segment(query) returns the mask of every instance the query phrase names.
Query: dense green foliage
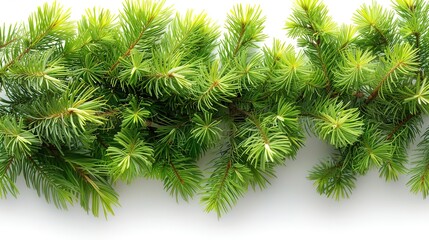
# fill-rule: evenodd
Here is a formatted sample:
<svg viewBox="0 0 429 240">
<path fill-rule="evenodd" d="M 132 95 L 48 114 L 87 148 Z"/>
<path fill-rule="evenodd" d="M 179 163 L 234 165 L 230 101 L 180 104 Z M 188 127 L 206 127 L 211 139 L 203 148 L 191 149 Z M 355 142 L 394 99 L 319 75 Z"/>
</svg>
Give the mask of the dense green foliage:
<svg viewBox="0 0 429 240">
<path fill-rule="evenodd" d="M 62 209 L 76 202 L 95 215 L 113 213 L 113 207 L 118 205 L 118 196 L 113 186 L 116 181 L 130 182 L 139 177 L 159 179 L 171 195 L 186 200 L 199 195 L 207 211 L 215 211 L 219 216 L 229 210 L 250 188 L 265 188 L 275 173 L 275 168 L 294 156 L 303 144 L 305 128 L 332 146 L 334 152 L 310 172 L 309 179 L 313 180 L 318 192 L 337 199 L 350 196 L 357 176 L 376 168 L 385 180 L 396 180 L 401 173 L 411 174 L 409 185 L 413 192 L 421 192 L 425 198 L 429 193 L 429 129 L 423 135 L 416 160 L 408 171 L 407 148 L 421 131 L 422 117 L 429 112 L 429 83 L 426 77 L 429 67 L 429 3 L 423 0 L 394 0 L 392 10 L 385 9 L 376 3 L 362 6 L 354 15 L 352 25 L 339 25 L 332 20 L 325 5 L 319 0 L 297 0 L 285 27 L 288 36 L 297 40 L 298 48 L 275 39 L 270 46 L 264 45 L 264 18 L 259 7 L 237 5 L 228 13 L 223 36 L 218 25 L 204 13 L 189 12 L 173 14 L 173 10 L 162 1 L 140 0 L 126 0 L 118 16 L 105 9 L 91 9 L 76 23 L 70 21 L 70 12 L 56 3 L 43 5 L 23 23 L 0 27 L 0 88 L 6 96 L 0 103 L 0 197 L 18 194 L 15 183 L 19 175 L 24 175 L 27 185 Z M 216 151 L 207 175 L 199 165 L 199 160 L 211 149 Z"/>
</svg>

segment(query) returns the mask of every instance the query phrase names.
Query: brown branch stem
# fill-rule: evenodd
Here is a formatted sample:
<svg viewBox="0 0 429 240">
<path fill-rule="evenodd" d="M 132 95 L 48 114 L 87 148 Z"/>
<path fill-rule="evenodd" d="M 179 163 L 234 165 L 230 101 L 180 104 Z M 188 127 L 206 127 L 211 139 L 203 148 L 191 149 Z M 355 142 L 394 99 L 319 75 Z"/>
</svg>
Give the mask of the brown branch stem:
<svg viewBox="0 0 429 240">
<path fill-rule="evenodd" d="M 237 56 L 235 55 L 237 54 L 239 50 L 242 45 L 242 41 L 244 36 L 245 30 L 246 32 L 246 26 L 245 24 L 241 24 L 241 30 L 237 44 L 233 52 L 233 56 Z"/>
<path fill-rule="evenodd" d="M 28 53 L 29 53 L 32 48 L 49 33 L 52 29 L 58 25 L 58 22 L 54 22 L 42 33 L 37 36 L 36 37 L 34 41 L 22 52 L 18 55 L 18 57 L 13 59 L 4 66 L 2 68 L 0 71 L 6 69 L 12 65 L 17 61 L 18 61 Z"/>
<path fill-rule="evenodd" d="M 13 39 L 12 39 L 6 42 L 1 45 L 0 44 L 0 49 L 5 47 L 12 43 L 17 41 L 18 39 L 19 38 L 15 38 Z"/>
<path fill-rule="evenodd" d="M 182 185 L 184 184 L 184 180 L 183 179 L 180 175 L 172 161 L 170 159 L 169 164 L 170 164 L 172 168 L 174 173 L 179 180 Z"/>
<path fill-rule="evenodd" d="M 394 71 L 398 69 L 403 64 L 404 64 L 403 62 L 399 62 L 386 73 L 380 82 L 369 96 L 365 101 L 365 104 L 369 104 L 372 101 L 378 96 L 378 92 L 379 92 L 381 88 L 384 83 Z"/>
<path fill-rule="evenodd" d="M 119 64 L 121 59 L 122 59 L 130 55 L 131 52 L 142 38 L 143 38 L 144 33 L 145 33 L 154 19 L 154 17 L 150 17 L 152 18 L 149 18 L 147 23 L 146 24 L 140 32 L 140 33 L 136 40 L 133 42 L 131 44 L 128 48 L 126 52 L 116 60 L 116 61 L 109 69 L 108 73 L 110 76 L 110 74 Z"/>
<path fill-rule="evenodd" d="M 386 138 L 386 140 L 391 140 L 394 135 L 400 128 L 414 117 L 417 115 L 415 114 L 409 114 L 397 125 L 396 126 L 391 132 L 390 132 Z"/>
</svg>

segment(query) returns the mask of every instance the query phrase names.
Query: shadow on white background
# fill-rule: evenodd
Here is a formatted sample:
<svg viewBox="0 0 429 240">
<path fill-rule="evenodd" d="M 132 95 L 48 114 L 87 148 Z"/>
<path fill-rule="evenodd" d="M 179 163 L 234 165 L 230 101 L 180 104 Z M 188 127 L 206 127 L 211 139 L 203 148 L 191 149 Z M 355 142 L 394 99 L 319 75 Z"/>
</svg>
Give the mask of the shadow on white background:
<svg viewBox="0 0 429 240">
<path fill-rule="evenodd" d="M 286 167 L 278 168 L 277 174 L 278 178 L 272 180 L 272 185 L 264 191 L 250 192 L 227 214 L 218 220 L 215 214 L 206 214 L 197 198 L 188 203 L 182 201 L 178 203 L 164 191 L 161 182 L 144 180 L 138 180 L 129 185 L 118 184 L 117 188 L 122 206 L 115 209 L 116 215 L 110 216 L 108 220 L 87 215 L 78 205 L 66 211 L 57 210 L 53 205 L 49 205 L 32 190 L 26 188 L 24 181 L 20 179 L 18 185 L 20 192 L 18 199 L 10 198 L 0 201 L 0 239 L 123 239 L 127 237 L 131 239 L 310 239 L 330 239 L 397 238 L 406 239 L 425 235 L 428 227 L 429 201 L 410 193 L 406 187 L 407 177 L 403 175 L 398 182 L 386 182 L 378 177 L 378 173 L 374 171 L 363 177 L 359 177 L 354 191 L 350 199 L 344 200 L 338 202 L 318 195 L 311 181 L 306 179 L 309 170 L 325 156 L 329 155 L 329 146 L 310 136 L 295 160 L 289 160 Z M 199 10 L 204 9 L 215 19 L 221 21 L 234 2 L 251 3 L 260 3 L 267 17 L 267 35 L 285 39 L 285 33 L 282 29 L 285 21 L 290 12 L 291 1 L 249 1 L 187 1 L 171 1 L 181 12 L 190 7 Z M 25 0 L 3 3 L 0 12 L 0 20 L 9 22 L 24 20 L 42 1 Z M 331 0 L 326 2 L 336 20 L 342 22 L 348 21 L 354 10 L 362 3 L 371 1 L 339 1 Z M 84 8 L 96 5 L 110 8 L 116 12 L 122 1 L 78 1 L 64 0 L 60 2 L 73 8 L 73 16 L 76 20 L 82 13 Z M 379 1 L 387 5 L 389 1 Z"/>
<path fill-rule="evenodd" d="M 128 237 L 132 239 L 152 237 L 156 239 L 306 239 L 314 238 L 321 239 L 358 239 L 379 237 L 383 239 L 389 237 L 408 238 L 414 236 L 422 236 L 426 232 L 429 212 L 429 202 L 411 194 L 405 186 L 406 178 L 402 176 L 399 181 L 387 183 L 378 177 L 378 173 L 373 171 L 366 176 L 358 178 L 357 185 L 350 199 L 343 200 L 338 202 L 318 195 L 310 181 L 306 179 L 309 169 L 330 151 L 328 146 L 314 138 L 309 138 L 295 160 L 288 162 L 286 167 L 278 168 L 278 178 L 272 180 L 272 185 L 264 191 L 250 192 L 240 200 L 233 210 L 218 220 L 215 214 L 203 213 L 203 207 L 196 198 L 188 203 L 182 201 L 178 203 L 164 191 L 161 182 L 156 181 L 138 180 L 129 185 L 117 185 L 122 207 L 116 208 L 116 216 L 110 216 L 107 221 L 103 218 L 95 218 L 87 214 L 77 206 L 71 208 L 67 211 L 61 211 L 46 203 L 43 198 L 38 198 L 35 191 L 27 189 L 23 181 L 18 182 L 21 193 L 18 199 L 9 198 L 0 202 L 0 230 L 3 236 L 18 237 L 30 237 L 40 239 L 68 239 L 121 239 Z"/>
</svg>

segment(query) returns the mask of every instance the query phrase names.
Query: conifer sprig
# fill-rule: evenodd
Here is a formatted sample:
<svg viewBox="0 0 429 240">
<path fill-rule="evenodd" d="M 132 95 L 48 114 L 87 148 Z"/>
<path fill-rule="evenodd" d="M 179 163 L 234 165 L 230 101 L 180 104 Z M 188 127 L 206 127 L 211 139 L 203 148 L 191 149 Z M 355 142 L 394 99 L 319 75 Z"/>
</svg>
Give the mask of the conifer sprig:
<svg viewBox="0 0 429 240">
<path fill-rule="evenodd" d="M 422 129 L 422 122 L 429 110 L 429 88 L 427 79 L 429 51 L 429 3 L 425 0 L 394 0 L 390 11 L 375 2 L 360 7 L 353 16 L 353 23 L 349 25 L 335 23 L 321 0 L 297 0 L 286 22 L 286 35 L 296 39 L 299 48 L 276 39 L 271 44 L 263 45 L 265 17 L 261 7 L 237 4 L 227 15 L 223 30 L 204 12 L 173 13 L 173 9 L 164 1 L 142 0 L 126 0 L 119 15 L 101 8 L 88 9 L 78 23 L 70 22 L 70 11 L 56 2 L 39 7 L 24 23 L 0 26 L 0 90 L 5 96 L 0 99 L 0 197 L 17 196 L 16 179 L 22 174 L 28 186 L 61 209 L 79 203 L 85 210 L 94 214 L 112 214 L 120 202 L 114 186 L 117 181 L 129 182 L 141 177 L 163 181 L 164 189 L 178 200 L 200 196 L 206 211 L 214 211 L 220 216 L 230 210 L 250 188 L 266 188 L 275 174 L 276 167 L 285 165 L 286 159 L 294 158 L 304 143 L 304 128 L 332 146 L 334 153 L 312 169 L 309 175 L 319 193 L 337 199 L 349 197 L 356 184 L 356 178 L 376 168 L 385 180 L 397 180 L 401 174 L 409 172 L 411 176 L 408 184 L 413 192 L 428 196 L 429 190 L 428 129 Z M 425 132 L 409 171 L 407 149 L 421 132 Z M 207 156 L 209 150 L 216 151 L 204 172 L 200 159 Z"/>
</svg>

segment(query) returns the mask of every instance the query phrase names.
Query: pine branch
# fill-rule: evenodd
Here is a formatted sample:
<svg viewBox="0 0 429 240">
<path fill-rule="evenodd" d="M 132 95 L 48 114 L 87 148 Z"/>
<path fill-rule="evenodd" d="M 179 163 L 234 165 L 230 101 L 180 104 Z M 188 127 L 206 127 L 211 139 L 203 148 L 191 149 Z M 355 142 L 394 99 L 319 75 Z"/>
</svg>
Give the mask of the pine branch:
<svg viewBox="0 0 429 240">
<path fill-rule="evenodd" d="M 79 177 L 76 180 L 81 190 L 78 194 L 79 194 L 80 202 L 81 206 L 87 211 L 91 210 L 95 217 L 99 215 L 99 205 L 101 202 L 101 207 L 103 211 L 106 218 L 109 213 L 114 214 L 113 210 L 113 206 L 119 205 L 118 200 L 117 194 L 111 186 L 102 177 L 98 176 L 99 171 L 93 168 L 95 167 L 90 165 L 92 163 L 82 162 L 78 159 L 67 158 L 66 160 L 72 168 L 74 173 Z M 90 206 L 90 200 L 92 203 Z"/>
<path fill-rule="evenodd" d="M 218 199 L 220 199 L 220 195 L 222 192 L 229 174 L 229 172 L 231 168 L 232 164 L 231 160 L 228 160 L 226 166 L 225 171 L 219 185 L 220 185 L 218 189 L 215 194 L 215 198 Z"/>
<path fill-rule="evenodd" d="M 236 186 L 229 186 L 228 181 L 230 177 L 230 172 L 232 165 L 230 158 L 225 164 L 224 168 L 217 168 L 210 178 L 212 182 L 215 174 L 216 174 L 217 181 L 206 185 L 207 187 L 207 195 L 202 197 L 201 200 L 202 202 L 206 202 L 206 210 L 207 212 L 215 210 L 219 218 L 223 212 L 225 212 L 228 208 L 228 206 L 231 207 L 237 196 L 235 194 L 235 189 L 229 189 Z"/>
<path fill-rule="evenodd" d="M 179 53 L 181 54 L 184 62 L 192 62 L 201 60 L 204 61 L 210 59 L 216 44 L 215 42 L 219 35 L 218 27 L 208 18 L 206 13 L 202 12 L 198 14 L 194 14 L 193 11 L 187 11 L 184 16 L 177 14 L 175 18 L 169 26 L 161 43 L 160 49 L 165 55 L 169 55 Z"/>
<path fill-rule="evenodd" d="M 319 0 L 297 0 L 286 26 L 287 34 L 297 40 L 298 48 L 275 39 L 270 47 L 263 46 L 265 17 L 258 6 L 235 5 L 227 16 L 222 39 L 217 25 L 204 13 L 195 14 L 191 11 L 173 16 L 171 8 L 153 0 L 126 0 L 118 18 L 105 9 L 89 9 L 76 26 L 68 20 L 70 12 L 61 8 L 57 3 L 43 6 L 30 16 L 28 23 L 0 28 L 0 87 L 6 96 L 0 100 L 0 197 L 18 194 L 14 182 L 22 171 L 28 185 L 62 209 L 78 201 L 83 209 L 97 216 L 101 208 L 108 215 L 118 203 L 118 195 L 111 185 L 118 180 L 129 182 L 139 177 L 161 180 L 165 190 L 179 201 L 199 196 L 207 211 L 214 211 L 219 216 L 230 210 L 250 188 L 266 188 L 278 165 L 284 165 L 286 159 L 295 157 L 304 142 L 304 129 L 311 131 L 335 148 L 335 154 L 313 168 L 309 176 L 319 193 L 338 199 L 350 196 L 358 174 L 363 175 L 375 167 L 386 181 L 396 180 L 405 172 L 408 160 L 407 149 L 420 131 L 423 115 L 429 113 L 429 84 L 424 76 L 429 67 L 425 60 L 429 55 L 429 4 L 420 0 L 397 0 L 391 12 L 375 3 L 371 6 L 363 5 L 353 17 L 354 25 L 337 25 L 329 15 L 327 6 Z M 419 159 L 413 163 L 409 185 L 412 192 L 421 192 L 425 198 L 429 193 L 428 132 L 418 147 Z M 215 151 L 209 176 L 204 177 L 198 161 L 211 150 Z"/>
<path fill-rule="evenodd" d="M 314 50 L 316 51 L 315 56 L 322 69 L 323 78 L 325 79 L 325 88 L 327 93 L 331 94 L 331 87 L 332 82 L 328 68 L 329 64 L 324 57 L 322 51 L 322 45 L 330 44 L 334 44 L 334 42 L 328 42 L 329 36 L 330 34 L 336 27 L 331 18 L 327 14 L 327 9 L 325 5 L 319 1 L 315 0 L 298 0 L 293 10 L 293 13 L 286 25 L 286 29 L 288 29 L 290 37 L 299 37 L 299 41 L 301 45 L 305 44 L 307 48 L 307 51 Z M 314 49 L 308 49 L 310 45 Z"/>
<path fill-rule="evenodd" d="M 352 173 L 349 168 L 343 166 L 344 162 L 340 161 L 334 162 L 334 160 L 323 162 L 315 166 L 311 172 L 308 178 L 314 181 L 314 185 L 317 187 L 317 191 L 321 194 L 325 194 L 327 197 L 331 197 L 337 200 L 344 198 L 348 198 L 350 195 L 352 190 L 355 186 L 356 177 Z"/>
<path fill-rule="evenodd" d="M 70 22 L 67 20 L 70 16 L 70 10 L 63 11 L 62 7 L 55 2 L 50 6 L 44 3 L 43 7 L 39 7 L 38 11 L 32 14 L 29 19 L 28 31 L 31 38 L 29 40 L 29 44 L 24 50 L 20 52 L 18 56 L 12 59 L 4 65 L 0 71 L 1 72 L 8 68 L 20 60 L 33 49 L 43 42 L 42 41 L 52 36 L 55 39 L 49 39 L 49 41 L 55 40 L 57 41 L 66 36 L 70 34 L 71 28 Z"/>
<path fill-rule="evenodd" d="M 226 26 L 225 26 L 228 31 L 224 36 L 225 40 L 221 44 L 221 53 L 222 60 L 226 63 L 234 58 L 239 55 L 240 51 L 246 51 L 250 47 L 255 47 L 257 43 L 265 39 L 265 36 L 262 32 L 264 28 L 263 24 L 266 18 L 261 16 L 262 12 L 260 7 L 254 7 L 247 5 L 244 7 L 240 4 L 234 6 L 230 13 L 227 17 Z"/>
<path fill-rule="evenodd" d="M 317 53 L 317 57 L 318 57 L 320 62 L 321 62 L 323 72 L 326 83 L 326 90 L 328 93 L 331 92 L 331 81 L 328 74 L 327 66 L 322 57 L 322 54 L 320 48 L 320 43 L 319 41 L 315 43 L 313 43 L 316 49 Z"/>
<path fill-rule="evenodd" d="M 18 42 L 18 38 L 14 38 L 9 40 L 8 41 L 1 44 L 0 45 L 0 49 L 5 48 L 9 45 L 16 42 L 17 40 Z"/>
<path fill-rule="evenodd" d="M 135 41 L 131 43 L 131 44 L 123 54 L 116 60 L 109 69 L 108 71 L 108 75 L 110 75 L 120 63 L 122 58 L 123 59 L 124 59 L 130 55 L 132 51 L 143 37 L 145 33 L 150 26 L 152 22 L 155 18 L 155 16 L 151 16 L 148 20 L 147 24 L 144 27 L 140 32 L 138 36 Z"/>
<path fill-rule="evenodd" d="M 366 39 L 366 42 L 360 43 L 369 47 L 374 53 L 378 53 L 382 52 L 384 47 L 388 47 L 392 44 L 397 41 L 396 28 L 396 24 L 393 12 L 385 9 L 378 3 L 375 2 L 370 5 L 363 4 L 356 12 L 353 16 L 353 20 L 362 36 Z"/>
<path fill-rule="evenodd" d="M 412 162 L 413 166 L 408 173 L 412 175 L 411 177 L 407 184 L 407 185 L 411 187 L 411 191 L 414 193 L 421 193 L 425 199 L 429 193 L 429 160 L 428 162 L 429 156 L 428 146 L 429 142 L 428 139 L 429 135 L 429 131 L 427 130 L 422 136 L 422 140 L 417 146 L 417 155 L 418 159 Z"/>
<path fill-rule="evenodd" d="M 23 169 L 25 179 L 26 179 L 27 186 L 31 186 L 36 189 L 39 196 L 43 193 L 47 202 L 53 201 L 56 207 L 61 208 L 67 209 L 68 204 L 73 204 L 75 199 L 74 195 L 77 190 L 75 187 L 67 183 L 65 176 L 61 174 L 58 168 L 51 166 L 38 162 L 30 156 L 26 159 L 30 160 L 25 165 Z"/>
<path fill-rule="evenodd" d="M 327 92 L 330 92 L 331 88 L 331 82 L 329 78 L 328 73 L 327 66 L 322 56 L 322 53 L 320 47 L 322 43 L 322 39 L 321 38 L 317 38 L 316 40 L 311 42 L 311 43 L 316 50 L 318 60 L 320 61 L 323 72 L 324 77 L 326 82 L 326 88 Z M 318 35 L 318 31 L 314 28 L 313 23 L 309 25 L 309 29 L 313 32 L 314 35 Z M 306 11 L 307 18 L 310 18 L 309 14 L 308 16 L 308 11 Z"/>
<path fill-rule="evenodd" d="M 13 157 L 9 157 L 9 160 L 8 160 L 6 165 L 5 166 L 3 170 L 3 174 L 7 174 L 7 173 L 12 165 L 12 164 L 14 160 L 14 159 Z"/>
<path fill-rule="evenodd" d="M 179 180 L 182 185 L 184 184 L 184 180 L 183 179 L 177 170 L 173 162 L 170 160 L 169 163 L 173 170 L 175 175 Z"/>
<path fill-rule="evenodd" d="M 406 66 L 406 63 L 402 62 L 399 62 L 388 71 L 383 77 L 379 83 L 370 94 L 365 101 L 365 104 L 368 104 L 375 99 L 378 95 L 378 93 L 385 82 L 387 80 L 393 75 L 395 71 L 404 66 Z"/>
<path fill-rule="evenodd" d="M 242 46 L 243 45 L 242 42 L 244 35 L 244 34 L 246 30 L 246 25 L 242 24 L 240 25 L 241 29 L 240 31 L 238 40 L 235 49 L 234 47 L 233 56 L 234 58 L 238 53 L 238 52 Z"/>
<path fill-rule="evenodd" d="M 232 71 L 228 71 L 224 68 L 218 69 L 220 68 L 218 60 L 211 64 L 208 69 L 202 69 L 201 76 L 199 80 L 199 88 L 197 92 L 198 106 L 202 110 L 206 109 L 208 110 L 213 109 L 217 106 L 222 105 L 226 102 L 231 102 L 232 98 L 237 96 L 237 94 L 239 87 L 237 83 L 237 77 Z"/>
<path fill-rule="evenodd" d="M 383 74 L 379 83 L 365 101 L 365 104 L 368 104 L 374 100 L 378 96 L 384 85 L 385 85 L 390 92 L 394 91 L 392 85 L 395 86 L 398 84 L 394 81 L 397 80 L 402 76 L 407 76 L 411 75 L 416 72 L 418 63 L 417 54 L 417 50 L 412 48 L 412 46 L 408 44 L 400 45 L 398 44 L 386 50 L 386 55 L 385 60 L 387 63 L 388 67 Z M 381 92 L 382 97 L 384 92 Z"/>
<path fill-rule="evenodd" d="M 230 122 L 228 136 L 228 144 L 226 145 L 226 149 L 221 156 L 214 160 L 214 170 L 204 186 L 204 193 L 200 201 L 206 204 L 206 212 L 215 211 L 218 217 L 230 209 L 247 190 L 250 170 L 237 162 L 237 147 L 235 141 L 236 129 L 234 124 Z"/>
<path fill-rule="evenodd" d="M 122 59 L 124 59 L 130 55 L 132 51 L 142 44 L 154 44 L 158 37 L 159 33 L 161 33 L 169 21 L 170 9 L 164 7 L 166 1 L 154 2 L 150 0 L 141 0 L 134 2 L 127 0 L 124 4 L 124 9 L 121 15 L 121 26 L 123 30 L 126 48 L 110 67 L 106 75 L 111 75 L 120 63 Z M 144 42 L 150 40 L 154 42 Z"/>
<path fill-rule="evenodd" d="M 0 198 L 6 198 L 8 194 L 10 194 L 14 197 L 16 198 L 18 193 L 18 190 L 15 185 L 16 175 L 19 174 L 15 171 L 10 171 L 12 165 L 15 161 L 16 160 L 12 157 L 8 157 L 3 153 L 1 154 L 4 156 L 0 156 Z M 0 148 L 2 151 L 4 150 Z"/>
<path fill-rule="evenodd" d="M 106 151 L 110 161 L 108 165 L 111 170 L 111 174 L 115 179 L 121 178 L 129 182 L 139 176 L 143 176 L 145 171 L 149 171 L 154 161 L 153 156 L 153 150 L 142 138 L 137 129 L 133 128 L 129 129 L 123 128 L 114 138 L 117 146 L 110 146 Z"/>
<path fill-rule="evenodd" d="M 385 45 L 389 45 L 389 41 L 385 35 L 376 25 L 372 25 L 372 27 L 382 38 L 382 43 L 387 44 Z"/>
<path fill-rule="evenodd" d="M 386 140 L 388 140 L 392 139 L 392 138 L 398 130 L 402 128 L 405 124 L 417 115 L 419 114 L 408 114 L 404 119 L 399 122 L 391 132 L 387 135 Z"/>
</svg>

